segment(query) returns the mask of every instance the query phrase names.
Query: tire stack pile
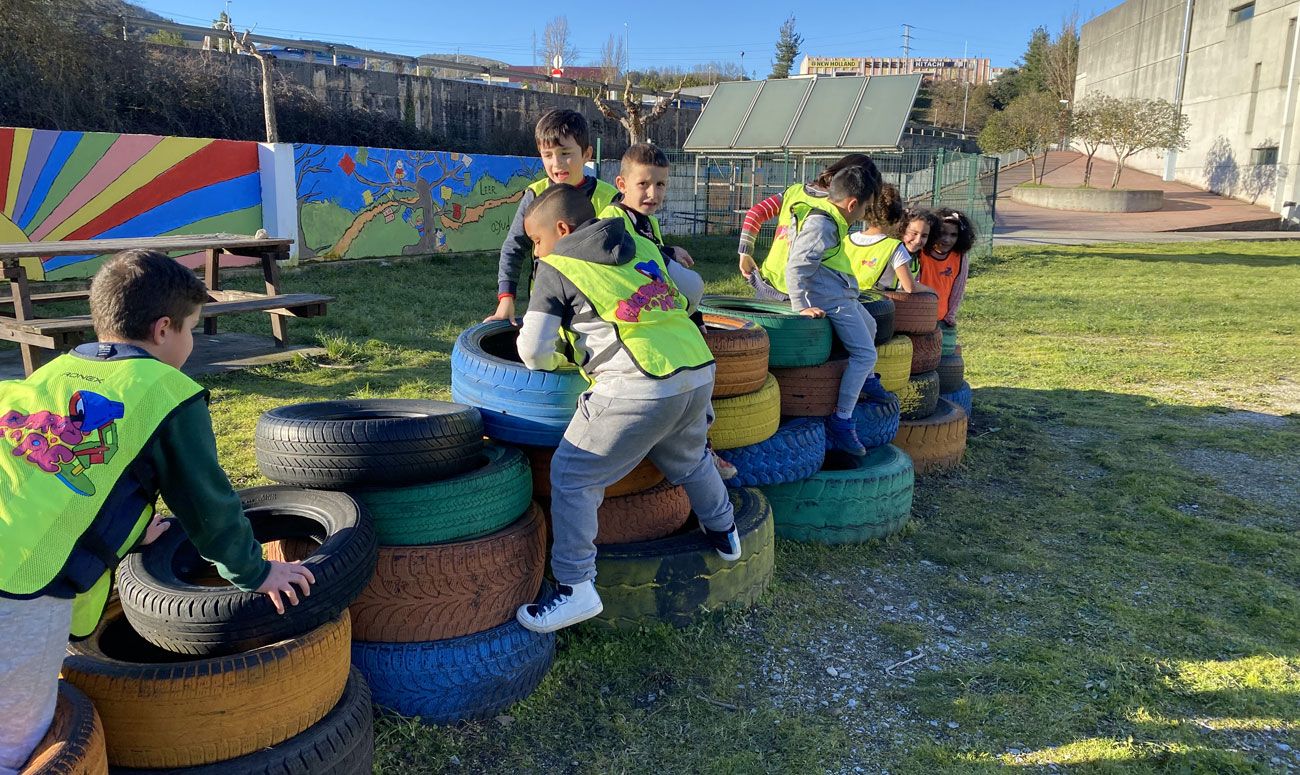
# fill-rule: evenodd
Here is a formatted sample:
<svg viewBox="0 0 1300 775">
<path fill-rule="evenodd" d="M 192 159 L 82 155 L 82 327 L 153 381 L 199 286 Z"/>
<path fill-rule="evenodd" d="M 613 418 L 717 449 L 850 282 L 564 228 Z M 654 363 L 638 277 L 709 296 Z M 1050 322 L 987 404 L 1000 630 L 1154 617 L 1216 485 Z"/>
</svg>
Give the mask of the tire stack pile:
<svg viewBox="0 0 1300 775">
<path fill-rule="evenodd" d="M 907 457 L 889 445 L 898 424 L 898 406 L 861 402 L 854 412 L 860 438 L 870 449 L 867 456 L 859 458 L 827 451 L 826 420 L 834 413 L 847 354 L 834 352 L 830 322 L 793 314 L 786 304 L 734 297 L 705 297 L 706 324 L 722 315 L 741 319 L 764 328 L 769 340 L 769 365 L 779 384 L 781 421 L 771 438 L 730 449 L 714 440 L 714 447 L 740 471 L 730 484 L 759 487 L 770 500 L 775 516 L 777 535 L 796 540 L 823 543 L 861 542 L 900 531 L 910 514 L 914 475 Z M 892 335 L 893 304 L 884 298 L 867 296 L 862 302 L 877 320 L 878 340 L 887 341 Z M 727 365 L 719 358 L 717 384 L 727 384 L 724 375 Z M 715 410 L 722 419 L 721 400 L 715 398 Z"/>
<path fill-rule="evenodd" d="M 753 603 L 770 582 L 774 558 L 770 508 L 762 496 L 750 490 L 732 494 L 744 553 L 738 563 L 724 563 L 699 533 L 684 488 L 666 482 L 663 474 L 648 461 L 642 461 L 627 476 L 607 489 L 598 517 L 597 588 L 605 608 L 594 624 L 615 629 L 634 628 L 661 620 L 682 627 L 698 618 L 700 611 Z M 452 397 L 480 409 L 487 435 L 498 443 L 518 446 L 531 465 L 533 496 L 549 512 L 551 459 L 574 412 L 579 398 L 591 385 L 574 365 L 551 372 L 530 371 L 520 363 L 515 345 L 518 329 L 503 320 L 474 325 L 459 336 L 452 353 Z M 775 407 L 775 382 L 764 396 Z M 759 386 L 767 375 L 765 356 Z"/>
<path fill-rule="evenodd" d="M 257 429 L 259 464 L 265 476 L 285 483 L 346 490 L 362 505 L 379 543 L 373 574 L 352 601 L 352 661 L 368 681 L 376 704 L 433 725 L 493 717 L 533 691 L 548 671 L 554 657 L 554 636 L 530 633 L 515 622 L 515 608 L 536 598 L 542 581 L 546 536 L 543 514 L 532 500 L 531 474 L 522 453 L 509 447 L 484 446 L 482 417 L 476 409 L 459 404 L 422 400 L 329 401 L 284 407 L 265 413 Z"/>
<path fill-rule="evenodd" d="M 939 370 L 943 354 L 943 333 L 937 324 L 937 296 L 931 293 L 909 293 L 886 291 L 885 295 L 895 301 L 895 327 L 911 340 L 912 356 L 909 381 L 899 393 L 901 421 L 893 443 L 911 456 L 917 474 L 949 471 L 960 463 L 966 445 L 967 414 L 961 407 L 941 396 L 941 376 Z"/>
<path fill-rule="evenodd" d="M 969 420 L 972 414 L 972 395 L 970 386 L 964 376 L 964 361 L 961 347 L 957 342 L 957 330 L 955 326 L 940 325 L 943 339 L 942 354 L 938 368 L 941 398 L 949 401 L 964 409 Z"/>
<path fill-rule="evenodd" d="M 131 555 L 119 568 L 117 601 L 110 603 L 98 628 L 88 639 L 70 643 L 61 675 L 93 701 L 103 720 L 108 762 L 114 773 L 175 772 L 230 775 L 250 773 L 369 773 L 373 756 L 371 694 L 361 674 L 350 666 L 351 621 L 346 607 L 371 577 L 375 554 L 375 536 L 356 501 L 341 492 L 307 492 L 289 487 L 260 487 L 238 493 L 257 539 L 274 554 L 286 545 L 313 547 L 303 561 L 317 578 L 312 593 L 278 615 L 266 595 L 242 592 L 221 580 L 180 529 L 172 527 L 141 553 Z"/>
</svg>

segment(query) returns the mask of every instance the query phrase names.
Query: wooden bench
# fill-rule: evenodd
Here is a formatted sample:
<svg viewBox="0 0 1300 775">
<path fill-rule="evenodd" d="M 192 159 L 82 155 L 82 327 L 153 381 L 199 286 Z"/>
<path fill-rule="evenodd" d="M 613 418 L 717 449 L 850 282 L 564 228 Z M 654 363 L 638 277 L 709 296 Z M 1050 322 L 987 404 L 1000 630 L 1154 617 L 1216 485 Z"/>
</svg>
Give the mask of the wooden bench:
<svg viewBox="0 0 1300 775">
<path fill-rule="evenodd" d="M 269 315 L 276 346 L 283 347 L 286 342 L 285 317 L 321 317 L 334 297 L 307 293 L 281 293 L 278 261 L 288 257 L 289 239 L 265 238 L 224 234 L 126 239 L 0 244 L 0 260 L 3 266 L 3 278 L 10 282 L 9 299 L 0 299 L 0 340 L 15 341 L 20 347 L 25 373 L 30 375 L 41 363 L 44 350 L 58 351 L 75 347 L 93 327 L 90 316 L 38 317 L 33 310 L 35 305 L 88 300 L 90 291 L 83 289 L 38 293 L 32 293 L 26 270 L 19 259 L 37 256 L 68 255 L 104 255 L 131 249 L 149 249 L 167 252 L 205 252 L 204 279 L 209 291 L 209 302 L 203 308 L 204 334 L 216 334 L 216 318 L 225 315 L 264 311 Z M 223 252 L 260 258 L 266 292 L 260 293 L 220 289 L 220 257 Z"/>
</svg>

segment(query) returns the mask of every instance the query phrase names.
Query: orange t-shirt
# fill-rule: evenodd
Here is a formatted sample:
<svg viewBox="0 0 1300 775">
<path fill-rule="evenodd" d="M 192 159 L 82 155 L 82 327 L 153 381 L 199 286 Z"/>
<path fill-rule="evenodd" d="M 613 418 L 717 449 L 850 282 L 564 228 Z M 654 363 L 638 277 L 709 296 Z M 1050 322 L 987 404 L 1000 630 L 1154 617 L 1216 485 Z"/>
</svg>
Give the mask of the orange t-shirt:
<svg viewBox="0 0 1300 775">
<path fill-rule="evenodd" d="M 945 257 L 939 258 L 926 249 L 920 255 L 920 282 L 936 291 L 938 295 L 938 319 L 943 321 L 948 311 L 952 290 L 960 274 L 962 263 L 965 259 L 964 255 L 950 251 Z"/>
</svg>

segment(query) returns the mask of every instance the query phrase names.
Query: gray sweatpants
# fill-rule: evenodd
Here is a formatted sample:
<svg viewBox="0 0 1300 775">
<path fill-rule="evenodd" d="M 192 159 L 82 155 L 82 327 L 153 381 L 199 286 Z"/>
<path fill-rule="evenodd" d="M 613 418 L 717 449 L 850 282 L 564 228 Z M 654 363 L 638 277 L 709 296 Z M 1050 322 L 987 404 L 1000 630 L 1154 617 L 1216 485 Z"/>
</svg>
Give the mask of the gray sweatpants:
<svg viewBox="0 0 1300 775">
<path fill-rule="evenodd" d="M 596 578 L 597 513 L 607 487 L 627 475 L 642 459 L 648 457 L 670 482 L 684 487 L 697 517 L 708 530 L 727 530 L 735 520 L 725 487 L 706 448 L 708 426 L 712 423 L 711 406 L 712 383 L 676 396 L 653 399 L 622 399 L 594 393 L 584 394 L 553 458 L 551 470 L 553 534 L 552 571 L 559 584 L 572 585 Z"/>
<path fill-rule="evenodd" d="M 867 379 L 874 373 L 877 360 L 877 353 L 874 342 L 876 331 L 876 322 L 862 305 L 856 299 L 839 303 L 835 306 L 822 306 L 837 338 L 849 353 L 849 360 L 841 380 L 836 410 L 843 416 L 851 416 Z"/>
<path fill-rule="evenodd" d="M 0 599 L 0 692 L 0 775 L 17 775 L 48 729 L 54 716 L 59 674 L 65 654 L 72 617 L 72 600 L 43 597 L 29 600 Z"/>
</svg>

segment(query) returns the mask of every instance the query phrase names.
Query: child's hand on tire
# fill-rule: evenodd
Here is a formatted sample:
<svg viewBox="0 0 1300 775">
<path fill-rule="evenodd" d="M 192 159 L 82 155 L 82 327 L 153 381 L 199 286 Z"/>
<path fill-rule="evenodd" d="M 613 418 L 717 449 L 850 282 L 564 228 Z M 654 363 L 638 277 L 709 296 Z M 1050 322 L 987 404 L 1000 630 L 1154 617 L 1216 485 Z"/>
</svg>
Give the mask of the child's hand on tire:
<svg viewBox="0 0 1300 775">
<path fill-rule="evenodd" d="M 140 541 L 140 546 L 146 546 L 151 544 L 163 535 L 172 526 L 173 520 L 165 519 L 160 515 L 155 513 L 145 531 L 143 536 Z"/>
<path fill-rule="evenodd" d="M 278 613 L 282 615 L 285 611 L 284 604 L 280 597 L 282 593 L 290 604 L 296 606 L 299 601 L 299 590 L 303 597 L 310 595 L 310 585 L 316 581 L 310 569 L 298 562 L 270 561 L 271 571 L 255 592 L 267 595 Z"/>
<path fill-rule="evenodd" d="M 740 253 L 739 256 L 739 269 L 742 275 L 748 280 L 758 268 L 756 263 L 751 254 Z"/>
<path fill-rule="evenodd" d="M 817 307 L 808 307 L 800 311 L 799 315 L 815 318 L 824 318 L 826 315 L 825 311 Z"/>
</svg>

